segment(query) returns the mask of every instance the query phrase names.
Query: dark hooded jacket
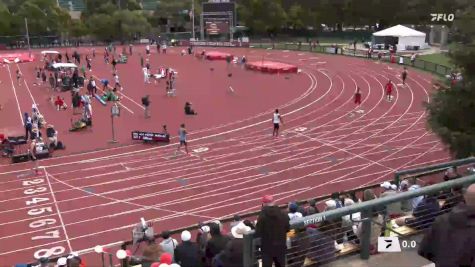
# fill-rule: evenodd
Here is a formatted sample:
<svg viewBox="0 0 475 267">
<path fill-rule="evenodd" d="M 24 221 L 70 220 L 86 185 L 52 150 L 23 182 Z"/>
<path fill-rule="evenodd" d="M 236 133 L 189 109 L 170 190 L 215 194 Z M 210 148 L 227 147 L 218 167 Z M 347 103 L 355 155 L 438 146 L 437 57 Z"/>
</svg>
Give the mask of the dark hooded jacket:
<svg viewBox="0 0 475 267">
<path fill-rule="evenodd" d="M 420 255 L 435 263 L 437 267 L 475 267 L 475 208 L 470 208 L 461 202 L 448 213 L 440 216 L 436 219 L 432 226 L 428 231 L 419 245 L 419 255 Z"/>
<path fill-rule="evenodd" d="M 286 235 L 290 228 L 289 219 L 288 215 L 283 212 L 279 207 L 275 206 L 264 206 L 259 215 L 256 227 L 256 235 L 261 238 L 261 245 L 263 253 L 283 253 L 286 248 Z"/>
<path fill-rule="evenodd" d="M 222 252 L 217 255 L 213 261 L 212 267 L 243 267 L 243 248 L 244 244 L 243 239 L 238 239 L 234 238 L 228 242 L 226 246 Z"/>
<path fill-rule="evenodd" d="M 188 241 L 184 241 L 175 248 L 174 256 L 175 258 L 175 262 L 179 263 L 181 267 L 200 267 L 203 265 L 201 259 L 201 255 L 198 244 Z"/>
<path fill-rule="evenodd" d="M 210 225 L 210 230 L 211 238 L 207 243 L 206 248 L 206 252 L 205 252 L 208 263 L 210 263 L 214 257 L 222 251 L 225 247 L 230 238 L 226 236 L 223 236 L 220 231 L 219 225 L 213 223 L 211 224 Z"/>
</svg>

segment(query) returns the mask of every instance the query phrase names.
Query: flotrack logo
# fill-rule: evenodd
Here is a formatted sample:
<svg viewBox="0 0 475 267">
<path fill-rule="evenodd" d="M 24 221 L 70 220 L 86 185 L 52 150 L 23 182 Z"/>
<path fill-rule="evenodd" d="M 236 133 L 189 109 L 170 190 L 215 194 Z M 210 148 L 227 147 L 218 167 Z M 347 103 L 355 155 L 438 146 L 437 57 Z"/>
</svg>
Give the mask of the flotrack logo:
<svg viewBox="0 0 475 267">
<path fill-rule="evenodd" d="M 450 22 L 454 20 L 455 17 L 454 14 L 446 14 L 442 13 L 438 14 L 437 13 L 435 14 L 430 14 L 432 18 L 431 21 L 446 21 L 444 22 L 450 21 Z"/>
</svg>

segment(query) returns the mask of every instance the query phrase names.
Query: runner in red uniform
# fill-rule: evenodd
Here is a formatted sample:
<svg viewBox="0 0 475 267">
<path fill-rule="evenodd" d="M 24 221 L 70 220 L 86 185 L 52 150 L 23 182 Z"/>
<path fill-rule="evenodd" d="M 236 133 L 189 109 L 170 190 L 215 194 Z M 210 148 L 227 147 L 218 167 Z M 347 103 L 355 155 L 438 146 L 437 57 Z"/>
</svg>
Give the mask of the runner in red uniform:
<svg viewBox="0 0 475 267">
<path fill-rule="evenodd" d="M 354 96 L 354 102 L 357 106 L 361 105 L 361 96 L 360 89 L 361 88 L 357 87 L 357 90 Z"/>
<path fill-rule="evenodd" d="M 393 85 L 391 81 L 392 80 L 389 80 L 385 87 L 386 91 L 386 96 L 388 101 L 391 102 L 392 100 L 392 95 Z"/>
</svg>

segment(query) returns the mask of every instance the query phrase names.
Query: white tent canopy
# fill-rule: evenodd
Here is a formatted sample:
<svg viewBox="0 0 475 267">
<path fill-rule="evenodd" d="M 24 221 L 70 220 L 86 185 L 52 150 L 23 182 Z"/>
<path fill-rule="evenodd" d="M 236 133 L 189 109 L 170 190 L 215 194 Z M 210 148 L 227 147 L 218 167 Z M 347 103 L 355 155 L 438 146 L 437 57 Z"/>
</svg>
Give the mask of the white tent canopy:
<svg viewBox="0 0 475 267">
<path fill-rule="evenodd" d="M 77 66 L 75 64 L 71 63 L 56 63 L 51 66 L 56 69 L 59 68 L 77 68 Z"/>
<path fill-rule="evenodd" d="M 426 35 L 424 32 L 420 32 L 408 27 L 401 25 L 398 25 L 373 33 L 373 36 L 377 38 L 388 37 L 393 37 L 398 38 L 397 48 L 399 51 L 404 50 L 408 50 L 411 48 L 417 47 L 421 49 L 427 48 L 427 43 L 425 43 Z"/>
<path fill-rule="evenodd" d="M 59 54 L 59 52 L 57 51 L 43 51 L 40 53 L 44 55 L 49 54 Z"/>
</svg>

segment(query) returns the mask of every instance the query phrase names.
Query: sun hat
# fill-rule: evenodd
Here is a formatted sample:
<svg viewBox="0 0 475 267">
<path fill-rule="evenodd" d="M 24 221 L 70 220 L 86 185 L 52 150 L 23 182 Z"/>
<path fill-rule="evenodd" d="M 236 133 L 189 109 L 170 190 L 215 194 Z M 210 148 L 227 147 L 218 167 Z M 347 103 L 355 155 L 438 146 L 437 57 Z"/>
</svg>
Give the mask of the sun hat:
<svg viewBox="0 0 475 267">
<path fill-rule="evenodd" d="M 329 201 L 328 199 L 325 203 L 327 211 L 328 210 L 332 210 L 337 208 L 337 205 L 335 200 L 331 199 Z"/>
<path fill-rule="evenodd" d="M 57 265 L 58 267 L 62 266 L 66 266 L 67 264 L 67 259 L 66 257 L 62 257 L 57 260 Z"/>
<path fill-rule="evenodd" d="M 191 233 L 188 231 L 186 230 L 182 232 L 181 235 L 181 240 L 186 242 L 187 240 L 188 242 L 191 238 Z"/>
<path fill-rule="evenodd" d="M 251 228 L 243 223 L 244 222 L 240 222 L 240 223 L 231 228 L 231 233 L 234 238 L 243 238 L 244 234 L 245 234 L 251 231 Z"/>
</svg>

